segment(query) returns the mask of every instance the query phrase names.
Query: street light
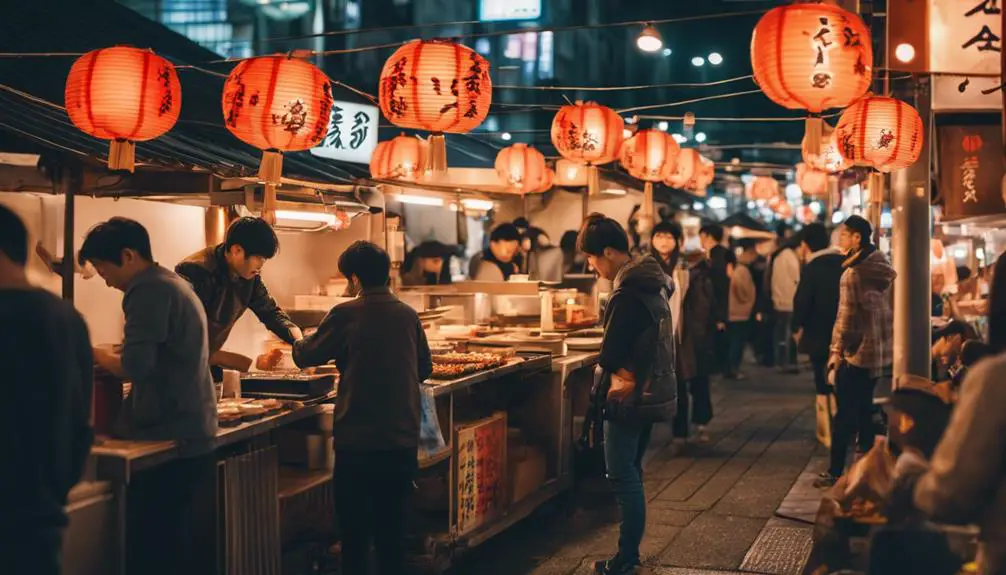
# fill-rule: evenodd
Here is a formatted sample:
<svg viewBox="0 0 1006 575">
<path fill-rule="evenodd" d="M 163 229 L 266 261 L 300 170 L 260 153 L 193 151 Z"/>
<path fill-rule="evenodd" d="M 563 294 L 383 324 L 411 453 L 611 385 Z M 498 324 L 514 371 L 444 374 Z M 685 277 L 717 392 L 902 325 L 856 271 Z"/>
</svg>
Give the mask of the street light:
<svg viewBox="0 0 1006 575">
<path fill-rule="evenodd" d="M 667 121 L 660 121 L 658 124 L 658 129 L 661 131 L 667 131 L 669 127 L 669 125 Z"/>
<path fill-rule="evenodd" d="M 674 133 L 673 132 L 672 137 L 678 144 L 681 144 L 687 142 L 687 138 L 682 135 L 678 133 Z"/>
<path fill-rule="evenodd" d="M 701 143 L 703 143 L 706 139 L 706 134 L 703 132 L 697 132 L 694 137 L 696 142 Z"/>
<path fill-rule="evenodd" d="M 702 67 L 705 63 L 705 59 L 699 56 L 697 56 L 692 58 L 691 62 L 693 66 L 698 67 Z"/>
<path fill-rule="evenodd" d="M 903 63 L 909 63 L 915 58 L 915 50 L 914 46 L 908 43 L 900 43 L 895 50 L 895 56 L 897 60 Z"/>
<path fill-rule="evenodd" d="M 723 62 L 723 58 L 718 52 L 714 52 L 708 55 L 708 62 L 713 65 L 718 65 Z"/>
<path fill-rule="evenodd" d="M 510 133 L 508 132 L 503 132 L 500 136 L 502 140 L 506 141 L 510 141 L 512 137 Z"/>
<path fill-rule="evenodd" d="M 659 50 L 663 47 L 663 42 L 659 32 L 656 28 L 648 24 L 643 29 L 637 38 L 636 42 L 639 49 L 645 52 L 655 52 Z"/>
</svg>

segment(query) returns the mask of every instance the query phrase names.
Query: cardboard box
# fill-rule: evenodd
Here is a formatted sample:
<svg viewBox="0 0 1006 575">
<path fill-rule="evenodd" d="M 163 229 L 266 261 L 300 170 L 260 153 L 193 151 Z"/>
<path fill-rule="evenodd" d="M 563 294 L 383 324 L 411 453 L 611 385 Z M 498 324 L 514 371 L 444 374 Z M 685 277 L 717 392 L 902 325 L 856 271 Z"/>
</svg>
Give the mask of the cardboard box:
<svg viewBox="0 0 1006 575">
<path fill-rule="evenodd" d="M 509 469 L 511 498 L 511 504 L 518 502 L 537 491 L 543 484 L 546 478 L 547 468 L 545 455 L 543 450 L 534 446 L 526 448 L 526 456 L 523 460 L 511 459 Z"/>
</svg>

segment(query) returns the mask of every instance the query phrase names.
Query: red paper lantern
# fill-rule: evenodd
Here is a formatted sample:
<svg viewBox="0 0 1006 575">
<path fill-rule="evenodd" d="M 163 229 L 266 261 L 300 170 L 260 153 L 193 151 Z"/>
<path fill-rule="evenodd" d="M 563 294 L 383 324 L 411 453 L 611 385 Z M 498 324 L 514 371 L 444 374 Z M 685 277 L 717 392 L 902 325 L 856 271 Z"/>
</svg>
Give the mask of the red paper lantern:
<svg viewBox="0 0 1006 575">
<path fill-rule="evenodd" d="M 691 180 L 685 187 L 697 195 L 705 197 L 707 194 L 707 189 L 713 182 L 715 178 L 715 166 L 714 161 L 698 155 L 699 163 L 697 169 Z"/>
<path fill-rule="evenodd" d="M 797 3 L 773 8 L 761 18 L 755 28 L 751 44 L 751 58 L 755 81 L 769 99 L 788 109 L 804 109 L 818 114 L 826 109 L 847 106 L 865 94 L 870 85 L 873 57 L 870 31 L 859 16 L 834 5 L 825 3 Z"/>
<path fill-rule="evenodd" d="M 796 164 L 796 183 L 805 195 L 819 198 L 827 196 L 828 188 L 828 173 L 813 168 L 803 163 Z"/>
<path fill-rule="evenodd" d="M 400 47 L 386 62 L 381 72 L 379 84 L 379 104 L 384 116 L 396 126 L 436 133 L 466 133 L 479 126 L 488 114 L 492 98 L 492 87 L 489 62 L 469 47 L 442 39 L 414 40 Z"/>
<path fill-rule="evenodd" d="M 872 96 L 860 100 L 843 112 L 835 131 L 840 154 L 853 165 L 872 167 L 883 173 L 913 165 L 920 156 L 924 137 L 922 121 L 918 113 L 912 106 L 898 99 Z"/>
<path fill-rule="evenodd" d="M 65 86 L 65 106 L 71 122 L 82 131 L 97 138 L 111 140 L 108 162 L 109 169 L 134 170 L 135 142 L 154 139 L 170 131 L 178 119 L 181 107 L 181 87 L 175 68 L 170 62 L 150 51 L 131 47 L 119 46 L 91 51 L 79 58 L 71 67 Z"/>
<path fill-rule="evenodd" d="M 543 192 L 547 191 L 553 187 L 556 175 L 555 171 L 551 168 L 546 168 L 545 175 L 541 184 L 538 189 L 532 190 L 535 192 Z"/>
<path fill-rule="evenodd" d="M 576 162 L 595 166 L 608 163 L 618 158 L 623 139 L 624 119 L 611 109 L 591 102 L 563 106 L 554 117 L 551 128 L 551 139 L 556 148 L 563 157 Z"/>
<path fill-rule="evenodd" d="M 675 170 L 681 149 L 677 142 L 663 131 L 648 129 L 639 131 L 623 143 L 621 154 L 621 164 L 632 177 L 649 182 L 659 182 L 663 180 Z"/>
<path fill-rule="evenodd" d="M 664 180 L 665 184 L 671 187 L 681 189 L 685 188 L 692 179 L 698 169 L 701 162 L 701 157 L 696 149 L 692 148 L 685 148 L 680 151 L 676 165 L 668 174 Z"/>
<path fill-rule="evenodd" d="M 378 143 L 372 155 L 370 162 L 370 170 L 372 178 L 381 179 L 413 178 L 424 168 L 425 150 L 422 141 L 417 138 L 403 135 Z"/>
<path fill-rule="evenodd" d="M 758 176 L 748 185 L 747 194 L 748 199 L 756 201 L 771 201 L 780 197 L 780 189 L 779 182 L 774 178 L 766 176 Z"/>
<path fill-rule="evenodd" d="M 807 134 L 803 139 L 801 147 L 803 161 L 810 167 L 830 174 L 843 171 L 850 166 L 842 156 L 838 148 L 837 140 L 833 129 L 828 124 L 822 123 L 823 130 L 819 153 L 813 154 Z"/>
<path fill-rule="evenodd" d="M 501 150 L 498 154 L 495 161 L 495 168 L 500 178 L 511 188 L 521 193 L 538 191 L 545 182 L 547 175 L 547 168 L 543 154 L 534 148 L 522 143 L 518 143 Z"/>
<path fill-rule="evenodd" d="M 767 206 L 781 219 L 789 219 L 793 217 L 793 209 L 789 202 L 780 196 L 776 196 L 768 201 Z"/>
</svg>

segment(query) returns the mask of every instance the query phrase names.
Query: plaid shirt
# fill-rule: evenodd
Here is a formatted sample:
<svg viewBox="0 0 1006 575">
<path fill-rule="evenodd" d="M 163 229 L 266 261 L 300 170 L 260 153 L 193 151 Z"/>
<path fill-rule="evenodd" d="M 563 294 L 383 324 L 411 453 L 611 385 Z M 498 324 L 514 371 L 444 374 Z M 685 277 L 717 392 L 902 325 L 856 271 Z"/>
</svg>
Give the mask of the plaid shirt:
<svg viewBox="0 0 1006 575">
<path fill-rule="evenodd" d="M 870 370 L 871 377 L 880 377 L 885 369 L 893 364 L 893 312 L 891 302 L 892 293 L 891 288 L 896 274 L 881 251 L 874 251 L 856 263 L 848 264 L 841 277 L 839 304 L 837 318 L 832 332 L 831 355 L 845 361 L 854 366 Z"/>
</svg>

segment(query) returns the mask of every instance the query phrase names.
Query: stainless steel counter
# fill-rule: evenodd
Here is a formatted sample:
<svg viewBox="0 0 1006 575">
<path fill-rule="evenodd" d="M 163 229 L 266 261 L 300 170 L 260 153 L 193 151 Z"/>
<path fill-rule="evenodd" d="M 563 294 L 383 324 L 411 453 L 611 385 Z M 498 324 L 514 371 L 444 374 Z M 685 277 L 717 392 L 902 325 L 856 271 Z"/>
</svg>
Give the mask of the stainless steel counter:
<svg viewBox="0 0 1006 575">
<path fill-rule="evenodd" d="M 554 368 L 553 359 L 548 354 L 536 354 L 512 359 L 505 365 L 498 368 L 476 372 L 456 379 L 448 380 L 428 380 L 424 383 L 434 389 L 434 396 L 440 396 L 468 388 L 476 384 L 507 375 L 520 372 L 528 373 L 538 371 L 547 371 Z"/>
</svg>

